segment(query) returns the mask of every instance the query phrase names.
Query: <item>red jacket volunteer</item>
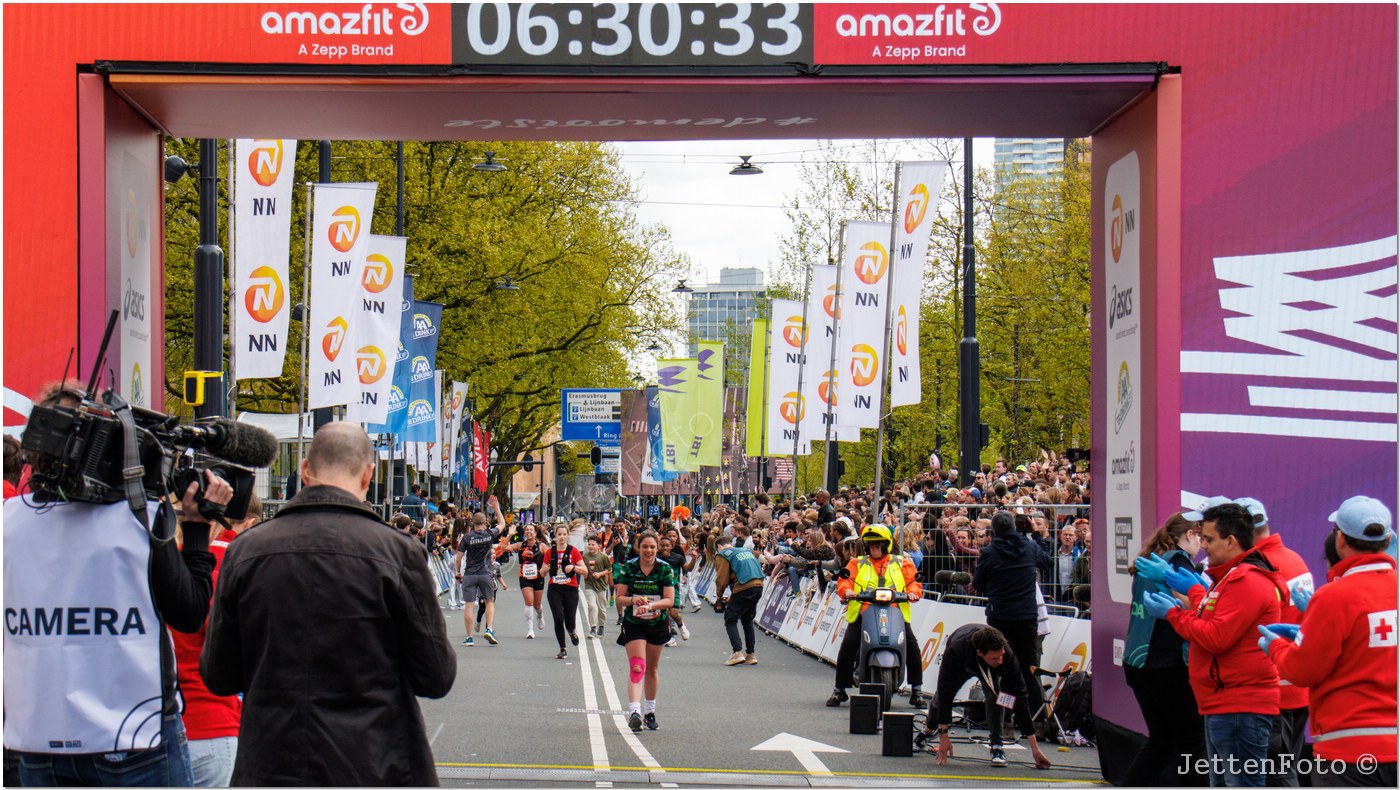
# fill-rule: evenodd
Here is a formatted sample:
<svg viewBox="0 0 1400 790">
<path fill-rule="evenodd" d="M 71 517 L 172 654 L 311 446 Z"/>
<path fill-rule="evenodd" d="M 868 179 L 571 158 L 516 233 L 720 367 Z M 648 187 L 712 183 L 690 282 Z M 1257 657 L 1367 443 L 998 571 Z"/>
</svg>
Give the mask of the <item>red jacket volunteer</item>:
<svg viewBox="0 0 1400 790">
<path fill-rule="evenodd" d="M 1294 551 L 1286 547 L 1280 535 L 1271 534 L 1265 537 L 1256 539 L 1254 546 L 1277 569 L 1285 585 L 1286 592 L 1281 603 L 1281 618 L 1278 622 L 1297 624 L 1302 622 L 1302 614 L 1293 603 L 1290 593 L 1297 585 L 1304 585 L 1310 590 L 1314 587 L 1311 573 L 1303 559 Z M 1308 707 L 1309 697 L 1307 688 L 1292 683 L 1285 678 L 1280 678 L 1280 706 L 1284 711 Z"/>
</svg>

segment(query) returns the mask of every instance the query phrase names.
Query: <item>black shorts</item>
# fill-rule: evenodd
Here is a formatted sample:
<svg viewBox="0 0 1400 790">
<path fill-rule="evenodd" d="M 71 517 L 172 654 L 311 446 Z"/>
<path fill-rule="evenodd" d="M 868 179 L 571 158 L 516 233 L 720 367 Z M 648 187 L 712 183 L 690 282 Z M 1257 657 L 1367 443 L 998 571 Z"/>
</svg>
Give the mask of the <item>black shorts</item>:
<svg viewBox="0 0 1400 790">
<path fill-rule="evenodd" d="M 660 618 L 650 624 L 636 623 L 624 618 L 621 632 L 616 640 L 617 644 L 624 646 L 630 642 L 638 640 L 645 640 L 648 644 L 662 646 L 669 642 L 672 637 L 669 628 L 669 618 Z"/>
<path fill-rule="evenodd" d="M 545 583 L 543 576 L 538 576 L 534 579 L 527 579 L 523 577 L 518 578 L 521 589 L 533 589 L 538 591 L 544 589 Z"/>
</svg>

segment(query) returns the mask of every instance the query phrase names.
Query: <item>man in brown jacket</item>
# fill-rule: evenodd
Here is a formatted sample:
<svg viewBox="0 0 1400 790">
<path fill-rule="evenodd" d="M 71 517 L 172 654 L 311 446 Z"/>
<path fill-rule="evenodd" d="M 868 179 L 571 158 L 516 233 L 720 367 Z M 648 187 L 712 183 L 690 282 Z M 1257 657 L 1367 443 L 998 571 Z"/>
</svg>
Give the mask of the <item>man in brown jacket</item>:
<svg viewBox="0 0 1400 790">
<path fill-rule="evenodd" d="M 715 542 L 716 594 L 715 610 L 724 612 L 726 629 L 734 653 L 724 662 L 726 666 L 741 664 L 753 665 L 758 663 L 755 652 L 756 635 L 754 620 L 764 581 L 761 565 L 751 550 L 735 547 L 733 538 L 721 535 Z M 744 644 L 740 644 L 739 623 L 744 628 Z M 731 593 L 726 599 L 725 590 L 732 587 Z"/>
<path fill-rule="evenodd" d="M 274 518 L 246 531 L 229 546 L 221 570 L 200 668 L 208 689 L 216 695 L 246 694 L 232 785 L 369 786 L 436 786 L 438 779 L 417 696 L 439 698 L 447 695 L 456 677 L 457 661 L 437 602 L 424 547 L 381 521 L 363 502 L 376 462 L 370 439 L 356 423 L 333 422 L 317 430 L 300 471 L 304 487 Z"/>
</svg>

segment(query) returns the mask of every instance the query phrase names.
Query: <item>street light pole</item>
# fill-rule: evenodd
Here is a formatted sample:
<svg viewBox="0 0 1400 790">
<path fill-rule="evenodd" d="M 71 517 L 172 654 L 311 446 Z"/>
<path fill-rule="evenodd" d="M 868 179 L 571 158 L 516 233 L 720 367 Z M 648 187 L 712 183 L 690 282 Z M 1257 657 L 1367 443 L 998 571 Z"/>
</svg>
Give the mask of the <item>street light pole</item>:
<svg viewBox="0 0 1400 790">
<path fill-rule="evenodd" d="M 964 205 L 963 294 L 963 337 L 959 344 L 960 370 L 960 476 L 959 485 L 972 479 L 980 465 L 981 434 L 980 413 L 980 350 L 976 335 L 974 214 L 973 191 L 973 138 L 967 136 L 964 140 Z"/>
<path fill-rule="evenodd" d="M 217 187 L 218 154 L 216 139 L 200 139 L 199 196 L 199 242 L 194 257 L 194 370 L 202 372 L 217 372 L 222 375 L 215 386 L 204 386 L 204 404 L 195 407 L 195 417 L 226 417 L 228 382 L 223 379 L 224 301 L 224 251 L 218 246 Z"/>
</svg>

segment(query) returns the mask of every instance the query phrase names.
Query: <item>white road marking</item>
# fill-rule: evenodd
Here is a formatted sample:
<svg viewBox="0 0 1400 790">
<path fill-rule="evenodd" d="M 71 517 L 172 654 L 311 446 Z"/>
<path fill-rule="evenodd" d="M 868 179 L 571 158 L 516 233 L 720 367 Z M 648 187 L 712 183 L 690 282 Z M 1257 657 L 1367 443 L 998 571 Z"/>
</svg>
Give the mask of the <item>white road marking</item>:
<svg viewBox="0 0 1400 790">
<path fill-rule="evenodd" d="M 600 771 L 611 771 L 600 714 L 594 712 L 597 708 L 597 695 L 588 651 L 585 643 L 580 653 L 580 664 L 582 671 L 585 707 L 591 711 L 587 714 L 589 737 L 594 769 Z M 600 788 L 612 788 L 612 782 L 599 780 L 595 785 Z"/>
<path fill-rule="evenodd" d="M 664 770 L 628 726 L 624 716 L 616 714 L 613 718 L 618 731 L 642 764 L 652 770 L 663 772 Z M 604 691 L 610 708 L 617 710 L 623 709 L 615 684 L 608 667 L 602 640 L 592 640 L 596 652 Z M 662 788 L 675 788 L 679 786 L 674 783 L 660 783 Z"/>
<path fill-rule="evenodd" d="M 435 742 L 436 738 L 440 735 L 444 728 L 445 724 L 443 723 L 439 723 L 433 734 L 430 739 L 430 748 Z"/>
<path fill-rule="evenodd" d="M 838 753 L 848 753 L 847 750 L 783 732 L 758 745 L 751 747 L 751 751 L 780 751 L 791 752 L 808 774 L 819 776 L 832 776 L 832 772 L 816 757 L 815 752 Z"/>
</svg>

